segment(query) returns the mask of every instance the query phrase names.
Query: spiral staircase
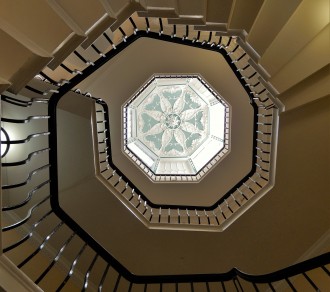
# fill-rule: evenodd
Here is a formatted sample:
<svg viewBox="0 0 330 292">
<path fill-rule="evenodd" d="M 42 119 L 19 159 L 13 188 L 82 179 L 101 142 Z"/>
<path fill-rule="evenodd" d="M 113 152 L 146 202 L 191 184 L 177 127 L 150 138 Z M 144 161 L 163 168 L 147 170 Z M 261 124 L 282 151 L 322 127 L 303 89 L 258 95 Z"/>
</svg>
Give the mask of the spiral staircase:
<svg viewBox="0 0 330 292">
<path fill-rule="evenodd" d="M 0 291 L 300 291 L 326 291 L 330 289 L 329 182 L 330 178 L 329 19 L 329 2 L 325 0 L 174 0 L 22 1 L 0 0 L 0 76 L 2 145 L 2 185 Z M 153 73 L 202 73 L 217 92 L 234 92 L 247 98 L 237 103 L 247 107 L 254 105 L 255 116 L 245 121 L 243 111 L 232 117 L 233 134 L 230 138 L 245 150 L 230 149 L 237 158 L 233 173 L 219 161 L 211 172 L 198 184 L 155 184 L 124 155 L 121 146 L 121 107 Z M 227 69 L 216 62 L 212 55 L 220 52 L 227 64 Z M 221 199 L 201 198 L 200 193 L 221 193 Z M 215 184 L 218 177 L 223 177 L 228 186 Z M 244 151 L 254 154 L 244 163 Z M 199 51 L 198 60 L 194 60 L 195 50 Z M 214 65 L 220 72 L 209 70 Z"/>
</svg>

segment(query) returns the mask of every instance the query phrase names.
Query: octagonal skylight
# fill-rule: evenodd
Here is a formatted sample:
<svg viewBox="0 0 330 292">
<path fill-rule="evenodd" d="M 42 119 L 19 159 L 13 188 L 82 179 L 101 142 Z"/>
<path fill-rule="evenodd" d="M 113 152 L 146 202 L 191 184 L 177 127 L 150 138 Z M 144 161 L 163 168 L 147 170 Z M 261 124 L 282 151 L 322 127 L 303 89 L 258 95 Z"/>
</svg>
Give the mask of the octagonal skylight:
<svg viewBox="0 0 330 292">
<path fill-rule="evenodd" d="M 229 150 L 229 120 L 230 109 L 228 104 L 198 75 L 158 75 L 151 78 L 123 107 L 124 151 L 153 181 L 199 181 Z"/>
</svg>

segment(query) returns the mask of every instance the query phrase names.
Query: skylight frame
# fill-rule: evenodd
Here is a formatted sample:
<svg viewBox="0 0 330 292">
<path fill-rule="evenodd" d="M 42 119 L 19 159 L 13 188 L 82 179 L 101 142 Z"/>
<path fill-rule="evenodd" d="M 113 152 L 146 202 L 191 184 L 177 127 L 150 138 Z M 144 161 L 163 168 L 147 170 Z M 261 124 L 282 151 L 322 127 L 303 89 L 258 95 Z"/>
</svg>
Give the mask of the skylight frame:
<svg viewBox="0 0 330 292">
<path fill-rule="evenodd" d="M 200 74 L 154 74 L 122 107 L 122 117 L 123 123 L 122 127 L 123 137 L 123 152 L 154 182 L 197 182 L 204 178 L 230 151 L 230 139 L 231 107 L 226 100 L 207 83 Z M 146 145 L 136 137 L 137 109 L 154 90 L 157 90 L 157 82 L 162 83 L 158 86 L 181 85 L 185 84 L 184 80 L 191 79 L 201 84 L 205 88 L 201 89 L 196 88 L 196 84 L 188 83 L 188 87 L 195 92 L 198 97 L 207 106 L 208 116 L 207 115 L 208 123 L 207 135 L 199 142 L 199 146 L 187 157 L 159 157 Z M 210 132 L 211 113 L 209 109 L 218 104 L 222 105 L 223 115 L 223 129 L 222 138 L 214 135 Z M 156 172 L 162 162 L 165 168 L 169 164 L 171 159 L 177 162 L 189 164 L 191 173 L 166 173 Z M 215 138 L 222 140 L 218 149 L 214 150 L 210 156 L 203 159 L 202 166 L 195 168 L 197 160 L 201 155 L 200 147 L 205 149 L 205 144 L 216 140 Z M 138 142 L 129 142 L 133 139 L 137 139 Z M 170 84 L 165 81 L 171 80 Z M 203 93 L 203 89 L 207 91 Z M 216 114 L 212 113 L 213 117 Z M 208 99 L 211 94 L 212 97 Z"/>
</svg>

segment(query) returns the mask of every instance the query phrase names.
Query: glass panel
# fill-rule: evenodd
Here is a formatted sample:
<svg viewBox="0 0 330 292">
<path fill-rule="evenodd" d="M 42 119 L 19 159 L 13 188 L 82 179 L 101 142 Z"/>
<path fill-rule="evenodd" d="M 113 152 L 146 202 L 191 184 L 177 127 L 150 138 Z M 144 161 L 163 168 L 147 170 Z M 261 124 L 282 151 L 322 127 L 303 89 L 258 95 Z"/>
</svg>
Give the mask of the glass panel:
<svg viewBox="0 0 330 292">
<path fill-rule="evenodd" d="M 206 169 L 224 155 L 223 151 L 228 152 L 228 149 L 224 149 L 225 142 L 229 143 L 223 130 L 230 127 L 225 123 L 229 123 L 229 106 L 219 95 L 213 91 L 199 75 L 163 75 L 155 76 L 144 85 L 141 90 L 124 105 L 124 148 L 126 153 L 136 161 L 144 171 L 150 169 L 149 176 L 157 181 L 168 181 L 169 176 L 171 181 L 181 180 L 181 176 L 192 176 L 194 181 L 202 177 L 201 170 Z M 203 176 L 208 171 L 203 171 Z"/>
</svg>

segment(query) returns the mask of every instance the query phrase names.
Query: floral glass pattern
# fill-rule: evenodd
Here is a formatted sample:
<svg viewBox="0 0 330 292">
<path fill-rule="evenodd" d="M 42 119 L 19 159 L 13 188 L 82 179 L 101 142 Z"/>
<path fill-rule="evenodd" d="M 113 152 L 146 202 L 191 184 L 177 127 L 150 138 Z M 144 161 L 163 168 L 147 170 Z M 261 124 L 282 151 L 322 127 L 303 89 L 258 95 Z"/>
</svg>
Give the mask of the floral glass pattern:
<svg viewBox="0 0 330 292">
<path fill-rule="evenodd" d="M 141 105 L 141 109 L 137 118 L 138 122 L 138 135 L 146 146 L 150 148 L 154 153 L 160 157 L 182 157 L 190 154 L 196 150 L 207 134 L 208 111 L 207 104 L 198 98 L 195 92 L 183 85 L 178 85 L 174 86 L 168 85 L 164 85 L 154 90 L 144 101 Z"/>
<path fill-rule="evenodd" d="M 206 168 L 208 169 L 229 151 L 229 107 L 223 99 L 205 83 L 199 75 L 184 76 L 155 76 L 134 96 L 123 106 L 124 130 L 124 151 L 131 158 L 155 181 L 198 181 L 206 172 Z M 216 127 L 210 123 L 217 123 Z"/>
</svg>

